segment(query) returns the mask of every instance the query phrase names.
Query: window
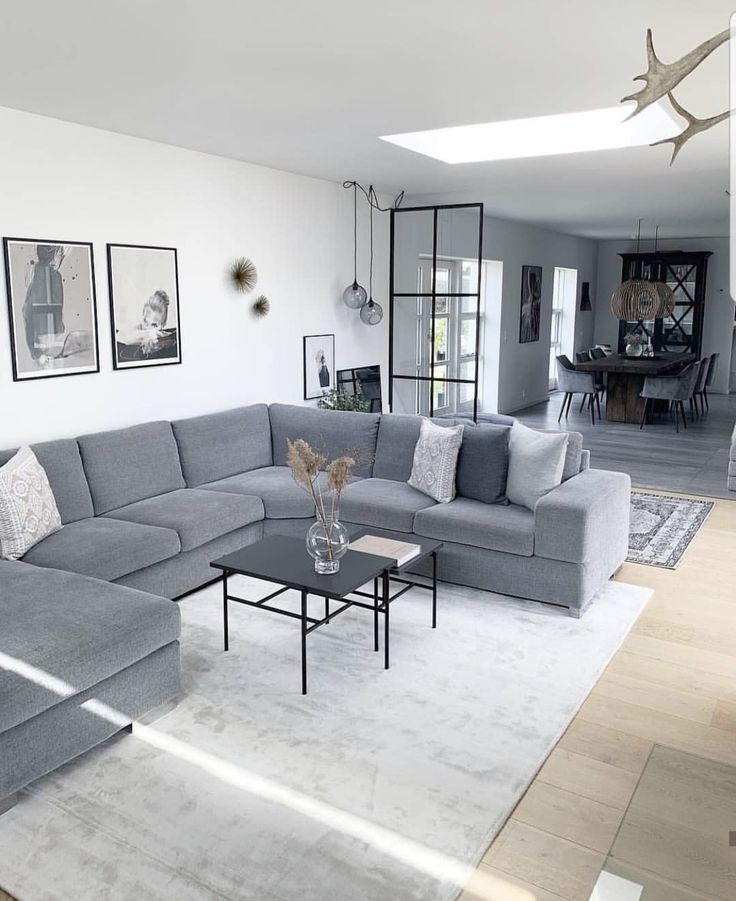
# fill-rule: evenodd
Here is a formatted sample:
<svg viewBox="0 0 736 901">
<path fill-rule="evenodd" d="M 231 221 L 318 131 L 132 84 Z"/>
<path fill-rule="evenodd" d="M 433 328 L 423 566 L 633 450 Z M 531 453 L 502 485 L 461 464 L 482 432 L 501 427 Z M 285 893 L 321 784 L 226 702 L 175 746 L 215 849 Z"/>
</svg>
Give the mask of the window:
<svg viewBox="0 0 736 901">
<path fill-rule="evenodd" d="M 573 352 L 575 312 L 578 273 L 576 269 L 571 269 L 555 267 L 554 272 L 551 324 L 548 381 L 549 391 L 557 390 L 557 369 L 556 360 L 557 356 L 563 354 L 571 356 Z"/>
<path fill-rule="evenodd" d="M 434 378 L 432 406 L 435 415 L 459 411 L 473 411 L 475 370 L 477 357 L 476 336 L 476 298 L 459 296 L 477 292 L 477 261 L 460 259 L 438 259 L 435 276 L 437 294 L 450 296 L 436 296 L 434 318 L 430 298 L 417 298 L 417 350 L 416 369 L 418 373 L 428 372 L 430 362 L 426 358 L 430 347 L 434 348 L 431 363 Z M 431 260 L 422 259 L 419 264 L 418 277 L 418 293 L 430 292 L 432 283 Z M 422 404 L 423 393 L 422 386 L 417 387 L 417 410 L 427 416 L 428 397 Z M 445 381 L 450 379 L 465 379 L 468 383 Z"/>
</svg>

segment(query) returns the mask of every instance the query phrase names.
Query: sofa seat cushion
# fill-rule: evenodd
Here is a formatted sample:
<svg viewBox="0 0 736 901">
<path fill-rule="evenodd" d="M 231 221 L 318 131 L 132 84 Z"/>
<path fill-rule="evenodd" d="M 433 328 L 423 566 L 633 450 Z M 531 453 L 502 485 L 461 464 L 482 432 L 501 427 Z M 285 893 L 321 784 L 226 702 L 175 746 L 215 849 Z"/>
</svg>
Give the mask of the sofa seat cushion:
<svg viewBox="0 0 736 901">
<path fill-rule="evenodd" d="M 93 577 L 107 581 L 113 581 L 121 577 L 174 556 L 182 549 L 176 532 L 169 529 L 96 517 L 70 523 L 32 548 L 23 558 L 24 562 Z"/>
<path fill-rule="evenodd" d="M 262 500 L 266 519 L 310 518 L 315 516 L 314 504 L 307 492 L 294 481 L 290 468 L 286 466 L 269 466 L 206 484 L 200 487 L 213 491 L 255 495 Z M 320 473 L 319 480 L 322 490 L 326 490 L 326 473 Z"/>
<path fill-rule="evenodd" d="M 157 497 L 149 498 L 105 514 L 106 519 L 125 521 L 173 530 L 178 533 L 182 551 L 191 550 L 232 531 L 262 520 L 264 516 L 263 504 L 259 498 L 251 495 L 228 494 L 196 489 L 180 489 Z"/>
<path fill-rule="evenodd" d="M 458 497 L 449 504 L 436 506 L 416 513 L 413 530 L 420 536 L 523 556 L 532 556 L 534 552 L 534 514 L 525 508 L 514 505 L 491 505 L 473 499 Z"/>
<path fill-rule="evenodd" d="M 32 566 L 22 562 L 0 561 L 0 652 L 7 656 L 0 668 L 0 732 L 10 729 L 60 702 L 66 694 L 72 695 L 85 690 L 178 639 L 180 631 L 180 613 L 176 603 L 148 594 L 72 573 Z M 62 681 L 55 684 L 44 676 Z"/>
<path fill-rule="evenodd" d="M 419 511 L 436 506 L 435 501 L 404 482 L 375 478 L 370 478 L 349 485 L 342 494 L 340 517 L 342 521 L 396 531 L 409 532 L 413 530 L 415 514 Z"/>
</svg>

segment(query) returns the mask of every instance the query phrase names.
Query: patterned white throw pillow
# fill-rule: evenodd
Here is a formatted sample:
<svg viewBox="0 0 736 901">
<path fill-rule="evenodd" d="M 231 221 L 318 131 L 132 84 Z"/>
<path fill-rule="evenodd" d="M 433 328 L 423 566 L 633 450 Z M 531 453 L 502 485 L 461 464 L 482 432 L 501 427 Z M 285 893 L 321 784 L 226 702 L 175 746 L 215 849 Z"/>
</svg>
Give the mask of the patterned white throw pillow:
<svg viewBox="0 0 736 901">
<path fill-rule="evenodd" d="M 463 425 L 447 427 L 437 425 L 424 418 L 421 424 L 420 435 L 415 448 L 412 470 L 408 484 L 440 503 L 447 503 L 454 499 L 456 492 L 456 473 L 457 461 L 463 435 Z"/>
<path fill-rule="evenodd" d="M 62 527 L 60 515 L 45 471 L 30 448 L 23 446 L 0 470 L 0 559 L 18 560 L 36 544 Z"/>
</svg>

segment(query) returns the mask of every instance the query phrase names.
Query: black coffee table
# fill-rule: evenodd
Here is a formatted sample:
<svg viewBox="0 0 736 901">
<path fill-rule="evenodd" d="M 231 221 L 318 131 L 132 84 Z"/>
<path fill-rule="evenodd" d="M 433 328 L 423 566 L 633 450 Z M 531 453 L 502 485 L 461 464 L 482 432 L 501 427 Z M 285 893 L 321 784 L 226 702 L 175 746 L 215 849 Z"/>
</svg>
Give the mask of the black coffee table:
<svg viewBox="0 0 736 901">
<path fill-rule="evenodd" d="M 319 575 L 314 570 L 314 560 L 307 554 L 304 539 L 274 535 L 213 561 L 210 566 L 222 571 L 224 646 L 226 652 L 229 648 L 228 619 L 228 602 L 231 601 L 300 620 L 301 628 L 302 693 L 307 694 L 306 636 L 350 608 L 355 607 L 372 611 L 374 620 L 374 650 L 379 651 L 379 615 L 384 615 L 384 667 L 389 668 L 389 613 L 391 603 L 414 586 L 424 588 L 432 592 L 432 628 L 436 628 L 437 588 L 437 551 L 443 544 L 438 541 L 383 530 L 365 529 L 353 536 L 351 540 L 365 534 L 376 535 L 419 544 L 423 550 L 403 567 L 396 567 L 394 559 L 348 550 L 342 559 L 339 572 L 331 575 Z M 246 575 L 282 586 L 258 601 L 235 596 L 228 592 L 228 578 L 234 575 Z M 430 584 L 406 576 L 406 569 L 427 557 L 432 558 L 432 578 Z M 301 607 L 299 613 L 271 605 L 270 601 L 290 590 L 300 591 Z M 324 617 L 318 618 L 308 615 L 307 598 L 311 594 L 325 599 Z M 392 595 L 390 589 L 391 580 L 403 586 Z M 373 593 L 362 591 L 362 586 L 373 581 Z M 330 600 L 340 601 L 340 606 L 330 609 Z M 372 603 L 361 601 L 357 597 L 369 599 Z"/>
</svg>

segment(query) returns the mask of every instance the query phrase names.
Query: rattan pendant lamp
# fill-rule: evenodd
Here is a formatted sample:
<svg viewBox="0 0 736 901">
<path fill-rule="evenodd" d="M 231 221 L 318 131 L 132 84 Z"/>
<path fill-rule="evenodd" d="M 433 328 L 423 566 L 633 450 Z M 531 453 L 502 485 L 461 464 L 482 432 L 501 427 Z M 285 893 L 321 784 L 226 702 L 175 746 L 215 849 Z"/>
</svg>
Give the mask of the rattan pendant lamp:
<svg viewBox="0 0 736 901">
<path fill-rule="evenodd" d="M 611 306 L 613 313 L 619 320 L 630 321 L 651 320 L 661 315 L 660 310 L 661 305 L 660 296 L 655 283 L 642 279 L 628 279 L 615 290 L 611 298 Z M 639 254 L 641 226 L 641 219 L 639 219 L 637 233 L 637 254 Z"/>
</svg>

